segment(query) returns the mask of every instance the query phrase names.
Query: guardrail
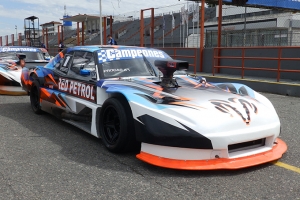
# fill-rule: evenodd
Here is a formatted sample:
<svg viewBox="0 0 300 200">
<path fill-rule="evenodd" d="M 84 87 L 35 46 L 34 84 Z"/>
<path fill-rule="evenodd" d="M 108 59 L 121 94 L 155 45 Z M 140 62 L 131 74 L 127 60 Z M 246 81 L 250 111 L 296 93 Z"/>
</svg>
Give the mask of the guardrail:
<svg viewBox="0 0 300 200">
<path fill-rule="evenodd" d="M 213 77 L 215 74 L 216 69 L 218 73 L 220 73 L 220 69 L 224 68 L 225 69 L 233 69 L 240 70 L 241 72 L 241 77 L 243 80 L 245 73 L 245 71 L 249 70 L 264 71 L 270 71 L 277 72 L 277 82 L 281 81 L 280 80 L 280 75 L 282 72 L 286 73 L 300 73 L 300 64 L 299 66 L 299 70 L 297 69 L 282 69 L 282 61 L 300 61 L 300 55 L 299 53 L 299 57 L 284 57 L 282 56 L 283 50 L 287 50 L 289 49 L 294 50 L 298 49 L 300 53 L 300 46 L 280 46 L 276 47 L 229 47 L 231 48 L 225 47 L 214 48 L 213 59 L 213 66 L 212 71 Z M 277 67 L 275 68 L 261 67 L 255 66 L 257 67 L 247 67 L 245 66 L 245 62 L 249 60 L 262 60 L 277 61 Z M 277 50 L 277 57 L 266 57 L 263 53 L 262 56 L 246 56 L 246 51 L 250 51 L 248 50 Z M 222 61 L 227 60 L 229 59 L 240 60 L 241 62 L 241 66 L 235 66 L 221 65 Z M 234 50 L 240 53 L 242 55 L 240 56 L 226 56 L 222 55 L 224 50 Z"/>
</svg>

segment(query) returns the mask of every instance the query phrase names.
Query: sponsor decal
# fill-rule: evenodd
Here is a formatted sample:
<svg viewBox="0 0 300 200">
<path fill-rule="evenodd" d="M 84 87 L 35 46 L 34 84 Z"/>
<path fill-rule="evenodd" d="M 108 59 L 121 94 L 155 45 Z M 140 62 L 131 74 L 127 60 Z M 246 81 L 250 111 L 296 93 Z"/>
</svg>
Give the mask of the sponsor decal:
<svg viewBox="0 0 300 200">
<path fill-rule="evenodd" d="M 14 52 L 18 51 L 33 52 L 37 52 L 38 50 L 34 48 L 29 48 L 15 47 L 17 48 L 9 47 L 2 47 L 1 49 L 0 47 L 0 52 Z"/>
<path fill-rule="evenodd" d="M 251 111 L 256 114 L 257 114 L 258 110 L 255 104 L 249 102 L 243 99 L 229 98 L 228 101 L 220 100 L 210 100 L 213 105 L 215 105 L 215 108 L 224 113 L 227 113 L 231 115 L 232 116 L 237 115 L 241 117 L 244 122 L 248 125 L 250 124 L 251 120 L 250 115 Z"/>
<path fill-rule="evenodd" d="M 94 101 L 96 100 L 95 95 L 95 85 L 88 84 L 81 82 L 68 79 L 64 78 L 59 78 L 58 87 L 59 90 L 76 96 L 78 97 L 92 101 Z"/>
<path fill-rule="evenodd" d="M 103 49 L 98 53 L 99 63 L 107 62 L 115 60 L 130 59 L 138 58 L 142 58 L 144 54 L 145 57 L 161 58 L 165 58 L 167 57 L 164 52 L 163 52 L 159 50 L 139 49 Z"/>
<path fill-rule="evenodd" d="M 123 69 L 119 68 L 121 69 L 109 69 L 103 70 L 105 73 L 110 72 L 123 72 L 130 71 L 130 69 L 129 68 Z"/>
</svg>

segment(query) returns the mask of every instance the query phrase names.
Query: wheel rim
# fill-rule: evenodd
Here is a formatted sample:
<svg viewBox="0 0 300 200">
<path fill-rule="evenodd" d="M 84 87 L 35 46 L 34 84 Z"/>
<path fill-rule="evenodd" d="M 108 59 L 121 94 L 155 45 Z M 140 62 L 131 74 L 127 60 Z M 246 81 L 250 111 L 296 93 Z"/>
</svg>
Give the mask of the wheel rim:
<svg viewBox="0 0 300 200">
<path fill-rule="evenodd" d="M 108 143 L 108 144 L 112 145 L 116 144 L 120 134 L 120 120 L 117 111 L 112 106 L 108 106 L 105 110 L 104 113 L 103 124 L 104 138 Z"/>
<path fill-rule="evenodd" d="M 31 103 L 34 109 L 37 110 L 39 107 L 39 98 L 38 91 L 36 87 L 35 86 L 31 92 L 31 102 L 33 103 Z"/>
</svg>

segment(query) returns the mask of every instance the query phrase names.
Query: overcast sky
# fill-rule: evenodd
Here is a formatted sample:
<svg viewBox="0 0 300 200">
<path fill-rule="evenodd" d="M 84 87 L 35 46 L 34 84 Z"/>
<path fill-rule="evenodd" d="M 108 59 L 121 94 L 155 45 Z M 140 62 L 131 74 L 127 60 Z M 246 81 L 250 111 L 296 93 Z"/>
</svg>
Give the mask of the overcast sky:
<svg viewBox="0 0 300 200">
<path fill-rule="evenodd" d="M 39 24 L 55 21 L 63 22 L 59 20 L 64 16 L 64 5 L 66 5 L 66 10 L 68 15 L 87 14 L 99 14 L 99 0 L 36 0 L 38 1 L 30 0 L 0 0 L 0 36 L 2 36 L 3 40 L 5 35 L 15 34 L 16 30 L 15 26 L 17 26 L 17 33 L 24 33 L 24 19 L 31 16 L 35 16 L 39 18 Z M 175 11 L 178 12 L 182 6 L 187 4 L 187 2 L 183 0 L 180 1 L 176 0 L 102 0 L 102 11 L 103 15 L 111 15 L 115 16 L 120 15 L 139 17 L 140 9 L 155 8 L 155 14 L 171 11 Z"/>
</svg>

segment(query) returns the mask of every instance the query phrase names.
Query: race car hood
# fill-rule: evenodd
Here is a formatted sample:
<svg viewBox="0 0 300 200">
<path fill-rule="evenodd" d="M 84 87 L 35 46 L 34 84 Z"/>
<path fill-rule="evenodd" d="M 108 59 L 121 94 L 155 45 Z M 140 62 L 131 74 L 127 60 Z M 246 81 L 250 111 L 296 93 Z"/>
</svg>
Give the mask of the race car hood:
<svg viewBox="0 0 300 200">
<path fill-rule="evenodd" d="M 177 81 L 180 87 L 174 88 L 162 88 L 155 79 L 136 78 L 124 81 L 120 80 L 116 81 L 112 80 L 101 83 L 101 87 L 104 87 L 108 93 L 117 91 L 121 91 L 131 103 L 132 106 L 138 105 L 144 109 L 134 109 L 133 114 L 136 119 L 145 114 L 171 124 L 180 128 L 187 126 L 200 133 L 212 134 L 216 132 L 224 132 L 243 129 L 250 127 L 272 126 L 278 128 L 279 124 L 279 119 L 273 106 L 266 98 L 245 86 L 244 88 L 248 95 L 235 93 L 222 89 L 216 85 L 205 83 L 203 84 L 194 79 L 192 79 L 187 76 L 177 77 Z"/>
</svg>

